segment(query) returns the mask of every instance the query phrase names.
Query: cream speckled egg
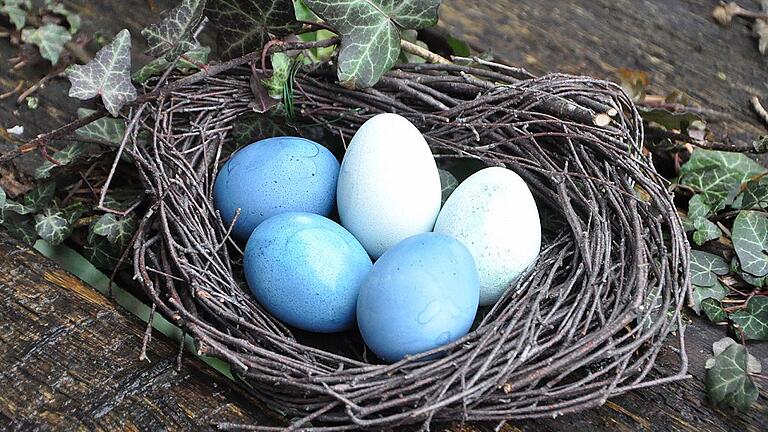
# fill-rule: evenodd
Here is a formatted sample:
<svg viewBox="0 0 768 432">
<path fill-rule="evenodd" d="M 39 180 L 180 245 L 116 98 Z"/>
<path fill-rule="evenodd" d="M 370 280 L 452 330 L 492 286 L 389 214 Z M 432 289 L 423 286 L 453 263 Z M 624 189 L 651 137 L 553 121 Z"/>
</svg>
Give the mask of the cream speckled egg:
<svg viewBox="0 0 768 432">
<path fill-rule="evenodd" d="M 452 236 L 465 244 L 475 259 L 480 277 L 480 305 L 494 304 L 502 295 L 511 282 L 515 281 L 537 258 L 541 245 L 541 224 L 536 204 L 528 187 L 522 178 L 512 171 L 501 167 L 491 167 L 482 170 L 472 175 L 459 185 L 449 197 L 439 215 L 433 231 Z"/>
<path fill-rule="evenodd" d="M 416 127 L 403 117 L 395 114 L 380 114 L 366 121 L 356 133 L 350 143 L 342 162 L 337 185 L 337 202 L 341 224 L 356 237 L 373 258 L 378 258 L 389 248 L 406 238 L 432 230 L 441 205 L 441 186 L 437 167 L 426 141 Z"/>
</svg>

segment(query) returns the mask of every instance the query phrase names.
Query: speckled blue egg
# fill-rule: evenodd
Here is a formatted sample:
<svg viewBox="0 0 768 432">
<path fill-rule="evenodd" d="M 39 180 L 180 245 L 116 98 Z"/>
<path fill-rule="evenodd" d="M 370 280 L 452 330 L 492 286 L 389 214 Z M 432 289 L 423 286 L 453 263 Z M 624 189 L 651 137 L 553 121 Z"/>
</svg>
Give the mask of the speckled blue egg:
<svg viewBox="0 0 768 432">
<path fill-rule="evenodd" d="M 252 231 L 262 222 L 270 217 L 283 212 L 296 211 L 307 212 L 327 216 L 333 211 L 335 204 L 336 187 L 340 165 L 331 152 L 320 144 L 299 137 L 276 137 L 259 141 L 240 149 L 222 166 L 214 184 L 214 203 L 226 225 L 231 224 L 238 208 L 241 210 L 233 228 L 233 236 L 242 241 L 247 240 Z"/>
<path fill-rule="evenodd" d="M 244 269 L 247 282 L 258 302 L 277 318 L 290 325 L 304 330 L 325 333 L 337 332 L 351 328 L 354 324 L 356 303 L 360 287 L 371 269 L 372 262 L 365 250 L 352 234 L 336 223 L 326 218 L 315 214 L 302 212 L 287 212 L 271 217 L 256 227 L 247 242 L 244 257 Z"/>
<path fill-rule="evenodd" d="M 473 257 L 464 245 L 450 236 L 436 233 L 425 233 L 410 237 L 393 246 L 377 260 L 362 287 L 357 302 L 357 320 L 360 331 L 367 346 L 382 359 L 392 362 L 399 360 L 406 356 L 430 350 L 458 339 L 468 333 L 476 314 L 479 301 L 479 278 Z"/>
</svg>

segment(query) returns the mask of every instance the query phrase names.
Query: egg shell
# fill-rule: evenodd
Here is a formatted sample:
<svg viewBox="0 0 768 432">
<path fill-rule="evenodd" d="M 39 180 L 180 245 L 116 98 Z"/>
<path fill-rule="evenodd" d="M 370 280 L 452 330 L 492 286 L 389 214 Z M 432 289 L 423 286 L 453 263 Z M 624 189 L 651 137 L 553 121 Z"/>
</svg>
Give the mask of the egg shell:
<svg viewBox="0 0 768 432">
<path fill-rule="evenodd" d="M 339 163 L 330 151 L 318 143 L 299 137 L 276 137 L 259 141 L 240 149 L 222 166 L 214 184 L 214 205 L 220 211 L 223 221 L 230 225 L 239 207 L 241 209 L 233 229 L 233 236 L 242 241 L 247 240 L 253 229 L 266 219 L 279 213 L 291 211 L 302 211 L 328 216 L 334 210 L 336 185 L 339 169 Z"/>
<path fill-rule="evenodd" d="M 345 229 L 333 221 L 315 214 L 299 212 L 288 212 L 271 217 L 259 225 L 250 236 L 244 253 L 244 270 L 248 285 L 258 302 L 277 318 L 288 324 L 304 330 L 324 333 L 337 332 L 354 327 L 356 303 L 360 287 L 372 266 L 371 259 L 357 240 Z"/>
<path fill-rule="evenodd" d="M 479 279 L 473 258 L 465 246 L 449 236 L 433 233 L 424 233 L 406 239 L 391 248 L 377 260 L 361 288 L 357 303 L 357 322 L 364 341 L 375 354 L 387 361 L 394 362 L 406 356 L 430 350 L 459 339 L 469 331 L 477 311 L 479 298 Z"/>
<path fill-rule="evenodd" d="M 351 141 L 342 162 L 338 181 L 337 196 L 339 215 L 342 225 L 354 234 L 372 257 L 377 258 L 401 240 L 420 233 L 431 231 L 440 208 L 441 200 L 441 186 L 438 171 L 430 149 L 418 129 L 405 118 L 395 114 L 381 114 L 371 118 L 362 125 Z"/>
<path fill-rule="evenodd" d="M 463 243 L 475 257 L 480 279 L 480 305 L 488 305 L 495 303 L 512 283 L 536 260 L 541 247 L 541 226 L 537 207 L 529 188 L 523 179 L 511 170 L 500 167 L 491 167 L 479 171 L 469 177 L 458 186 L 448 198 L 438 217 L 434 231 L 452 236 Z"/>
</svg>

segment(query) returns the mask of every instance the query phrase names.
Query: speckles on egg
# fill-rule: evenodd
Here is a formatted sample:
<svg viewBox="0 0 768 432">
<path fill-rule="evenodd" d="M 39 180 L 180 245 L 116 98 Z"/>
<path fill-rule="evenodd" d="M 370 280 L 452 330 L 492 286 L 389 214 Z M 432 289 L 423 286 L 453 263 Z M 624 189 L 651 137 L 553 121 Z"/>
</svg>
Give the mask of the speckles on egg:
<svg viewBox="0 0 768 432">
<path fill-rule="evenodd" d="M 244 270 L 249 287 L 260 304 L 281 321 L 304 330 L 327 333 L 345 330 L 353 326 L 358 292 L 372 265 L 370 258 L 356 239 L 342 227 L 329 219 L 311 213 L 289 212 L 271 217 L 258 226 L 253 232 L 246 246 L 244 258 Z"/>
<path fill-rule="evenodd" d="M 428 145 L 416 127 L 403 117 L 395 114 L 381 114 L 371 118 L 362 125 L 353 138 L 342 161 L 337 190 L 338 209 L 342 225 L 355 235 L 373 258 L 381 256 L 386 250 L 405 238 L 432 230 L 441 205 L 441 185 L 436 165 Z"/>
<path fill-rule="evenodd" d="M 541 226 L 535 201 L 526 183 L 513 171 L 498 166 L 481 170 L 468 178 L 457 187 L 447 200 L 437 219 L 434 231 L 450 235 L 465 244 L 475 258 L 480 278 L 480 305 L 491 305 L 499 299 L 511 282 L 515 281 L 535 260 L 541 247 Z"/>
<path fill-rule="evenodd" d="M 240 240 L 246 240 L 255 227 L 270 216 L 289 211 L 303 211 L 328 216 L 334 209 L 336 183 L 338 178 L 339 164 L 335 157 L 323 146 L 307 139 L 295 137 L 277 137 L 263 140 L 244 147 L 237 152 L 225 163 L 216 179 L 214 190 L 214 203 L 226 225 L 231 223 L 238 209 L 240 213 L 233 230 L 234 236 Z"/>
</svg>

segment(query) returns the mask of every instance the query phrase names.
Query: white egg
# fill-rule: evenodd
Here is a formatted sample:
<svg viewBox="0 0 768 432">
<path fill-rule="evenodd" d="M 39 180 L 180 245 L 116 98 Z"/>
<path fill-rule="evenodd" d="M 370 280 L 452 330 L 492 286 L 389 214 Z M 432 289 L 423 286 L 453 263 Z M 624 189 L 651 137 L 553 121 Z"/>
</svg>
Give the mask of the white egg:
<svg viewBox="0 0 768 432">
<path fill-rule="evenodd" d="M 403 117 L 395 114 L 380 114 L 366 121 L 356 133 L 350 143 L 342 162 L 337 185 L 337 202 L 341 224 L 355 236 L 373 258 L 377 258 L 392 246 L 406 238 L 432 230 L 441 205 L 441 186 L 437 167 L 426 141 L 416 127 Z"/>
<path fill-rule="evenodd" d="M 472 175 L 459 185 L 447 200 L 437 219 L 434 231 L 452 236 L 462 242 L 469 249 L 476 261 L 480 279 L 480 305 L 494 304 L 502 295 L 511 282 L 515 281 L 535 260 L 539 253 L 541 245 L 541 224 L 536 204 L 528 187 L 522 178 L 512 171 L 502 167 L 490 167 L 482 170 Z"/>
</svg>

